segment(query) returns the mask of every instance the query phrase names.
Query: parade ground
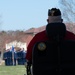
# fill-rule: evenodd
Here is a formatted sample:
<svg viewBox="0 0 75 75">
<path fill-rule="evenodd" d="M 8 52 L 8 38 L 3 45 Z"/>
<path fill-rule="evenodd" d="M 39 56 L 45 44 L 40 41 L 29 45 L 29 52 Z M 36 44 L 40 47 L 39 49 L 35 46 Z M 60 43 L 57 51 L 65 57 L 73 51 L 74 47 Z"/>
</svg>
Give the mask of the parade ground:
<svg viewBox="0 0 75 75">
<path fill-rule="evenodd" d="M 22 65 L 10 66 L 0 65 L 0 75 L 22 75 L 26 74 L 26 69 L 24 65 Z"/>
</svg>

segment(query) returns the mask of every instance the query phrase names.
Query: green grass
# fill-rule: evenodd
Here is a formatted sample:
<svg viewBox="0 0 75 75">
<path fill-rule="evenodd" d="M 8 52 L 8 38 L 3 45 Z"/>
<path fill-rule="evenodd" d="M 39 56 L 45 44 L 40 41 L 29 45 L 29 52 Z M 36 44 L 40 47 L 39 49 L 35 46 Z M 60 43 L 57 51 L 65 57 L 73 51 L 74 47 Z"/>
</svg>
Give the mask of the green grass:
<svg viewBox="0 0 75 75">
<path fill-rule="evenodd" d="M 0 65 L 0 75 L 22 75 L 26 74 L 26 69 L 24 65 L 22 65 L 10 66 Z"/>
</svg>

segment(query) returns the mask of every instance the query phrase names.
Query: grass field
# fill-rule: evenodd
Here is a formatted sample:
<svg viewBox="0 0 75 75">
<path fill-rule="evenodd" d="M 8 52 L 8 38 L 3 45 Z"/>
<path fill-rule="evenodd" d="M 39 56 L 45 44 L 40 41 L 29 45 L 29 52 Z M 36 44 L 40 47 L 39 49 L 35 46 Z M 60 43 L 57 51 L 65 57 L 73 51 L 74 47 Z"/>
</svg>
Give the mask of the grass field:
<svg viewBox="0 0 75 75">
<path fill-rule="evenodd" d="M 22 75 L 26 74 L 26 69 L 24 65 L 22 65 L 10 66 L 0 65 L 0 75 Z"/>
</svg>

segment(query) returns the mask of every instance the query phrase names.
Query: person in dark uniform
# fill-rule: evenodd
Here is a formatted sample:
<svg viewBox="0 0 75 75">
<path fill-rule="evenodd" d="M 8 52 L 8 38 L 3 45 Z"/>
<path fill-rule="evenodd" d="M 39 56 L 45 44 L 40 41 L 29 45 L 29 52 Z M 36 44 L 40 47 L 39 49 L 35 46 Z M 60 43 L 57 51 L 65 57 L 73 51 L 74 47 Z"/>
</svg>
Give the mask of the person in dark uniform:
<svg viewBox="0 0 75 75">
<path fill-rule="evenodd" d="M 26 57 L 27 61 L 30 61 L 31 63 L 32 59 L 32 50 L 36 42 L 43 41 L 47 41 L 49 39 L 46 33 L 46 30 L 43 31 L 38 33 L 37 33 L 30 42 L 27 48 L 27 52 Z M 48 11 L 48 19 L 47 20 L 48 24 L 51 23 L 55 23 L 59 22 L 62 23 L 63 21 L 62 16 L 61 18 L 61 13 L 60 9 L 54 8 L 50 9 Z M 71 32 L 66 30 L 66 35 L 64 39 L 71 40 L 75 40 L 75 35 Z"/>
</svg>

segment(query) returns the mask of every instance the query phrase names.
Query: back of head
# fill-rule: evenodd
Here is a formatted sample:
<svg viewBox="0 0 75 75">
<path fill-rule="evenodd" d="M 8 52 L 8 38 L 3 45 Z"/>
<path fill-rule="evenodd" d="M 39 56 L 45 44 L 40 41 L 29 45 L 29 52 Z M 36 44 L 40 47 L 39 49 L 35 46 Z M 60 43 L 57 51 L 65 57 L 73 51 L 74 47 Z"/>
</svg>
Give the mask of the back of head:
<svg viewBox="0 0 75 75">
<path fill-rule="evenodd" d="M 66 27 L 64 23 L 62 23 L 61 12 L 60 10 L 56 8 L 51 8 L 53 9 L 49 9 L 48 12 L 48 18 L 49 22 L 46 27 L 46 32 L 49 38 L 53 38 L 54 41 L 54 39 L 57 40 L 57 36 L 60 40 L 63 39 L 65 37 L 66 31 Z"/>
<path fill-rule="evenodd" d="M 60 10 L 56 8 L 52 8 L 51 11 L 49 8 L 48 12 L 48 16 L 61 16 L 61 11 Z"/>
<path fill-rule="evenodd" d="M 48 10 L 48 15 L 49 23 L 56 22 L 62 22 L 61 13 L 61 11 L 60 10 L 56 8 L 53 8 Z"/>
</svg>

